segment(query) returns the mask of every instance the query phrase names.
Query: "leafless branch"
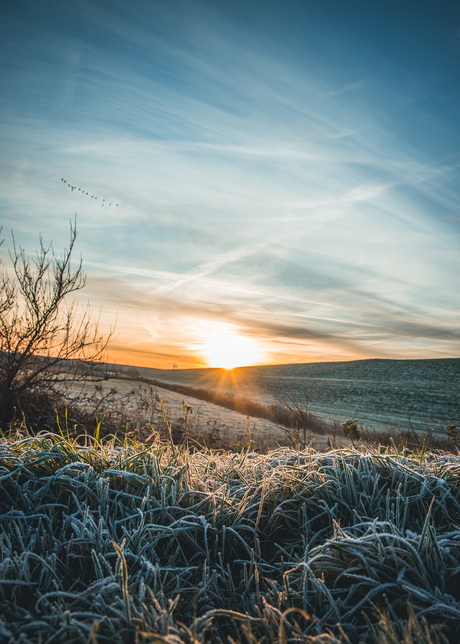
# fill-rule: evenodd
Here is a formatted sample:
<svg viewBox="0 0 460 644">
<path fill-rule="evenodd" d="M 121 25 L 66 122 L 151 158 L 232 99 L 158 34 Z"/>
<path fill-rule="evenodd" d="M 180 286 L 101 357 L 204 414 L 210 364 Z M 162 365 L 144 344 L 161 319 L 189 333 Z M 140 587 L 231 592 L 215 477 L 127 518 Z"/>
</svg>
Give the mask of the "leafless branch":
<svg viewBox="0 0 460 644">
<path fill-rule="evenodd" d="M 64 374 L 73 380 L 86 378 L 97 372 L 97 363 L 101 361 L 114 332 L 103 334 L 99 328 L 99 319 L 94 320 L 90 307 L 82 308 L 70 297 L 86 285 L 86 275 L 83 271 L 81 258 L 75 268 L 71 262 L 77 236 L 76 222 L 70 223 L 70 244 L 60 255 L 56 254 L 52 242 L 46 245 L 40 235 L 39 249 L 34 257 L 30 258 L 12 235 L 12 249 L 10 253 L 10 271 L 3 265 L 0 277 L 0 422 L 3 426 L 12 420 L 20 395 L 31 388 L 50 387 L 61 382 Z"/>
</svg>

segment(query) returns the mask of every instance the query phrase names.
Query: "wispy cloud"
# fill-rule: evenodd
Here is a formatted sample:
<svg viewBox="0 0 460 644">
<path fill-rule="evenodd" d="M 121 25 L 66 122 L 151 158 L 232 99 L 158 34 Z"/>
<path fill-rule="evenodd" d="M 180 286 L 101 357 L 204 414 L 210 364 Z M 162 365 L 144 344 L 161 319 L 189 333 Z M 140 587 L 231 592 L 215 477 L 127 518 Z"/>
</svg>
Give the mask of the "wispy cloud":
<svg viewBox="0 0 460 644">
<path fill-rule="evenodd" d="M 2 218 L 5 228 L 14 227 L 28 248 L 35 248 L 38 232 L 51 231 L 57 245 L 67 243 L 69 221 L 77 212 L 80 246 L 89 275 L 88 294 L 92 302 L 102 303 L 109 319 L 117 310 L 123 345 L 160 355 L 185 354 L 190 364 L 199 359 L 186 347 L 194 345 L 200 325 L 225 321 L 263 340 L 269 355 L 304 361 L 312 356 L 397 355 L 450 355 L 458 351 L 458 290 L 456 283 L 460 261 L 458 195 L 460 156 L 445 140 L 445 153 L 434 152 L 424 137 L 407 136 L 415 116 L 410 101 L 396 101 L 399 88 L 409 100 L 407 85 L 346 68 L 330 69 L 322 56 L 277 42 L 207 3 L 110 3 L 111 12 L 91 0 L 59 11 L 56 15 L 34 27 L 37 38 L 7 57 L 6 77 L 10 91 L 0 105 L 3 126 L 0 131 Z M 115 200 L 121 206 L 112 212 L 62 188 L 61 176 Z M 444 138 L 441 122 L 431 119 L 431 133 Z"/>
</svg>

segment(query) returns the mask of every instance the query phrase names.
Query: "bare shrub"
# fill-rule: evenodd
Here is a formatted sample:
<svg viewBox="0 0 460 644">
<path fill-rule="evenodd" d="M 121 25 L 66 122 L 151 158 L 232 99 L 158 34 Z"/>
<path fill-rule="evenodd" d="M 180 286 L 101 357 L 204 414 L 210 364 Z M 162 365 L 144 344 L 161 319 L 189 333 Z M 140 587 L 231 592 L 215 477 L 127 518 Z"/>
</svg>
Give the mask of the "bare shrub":
<svg viewBox="0 0 460 644">
<path fill-rule="evenodd" d="M 9 254 L 10 266 L 4 266 L 0 278 L 0 425 L 5 428 L 14 420 L 29 414 L 34 404 L 34 396 L 43 403 L 47 395 L 52 401 L 59 393 L 63 378 L 74 380 L 103 377 L 99 365 L 111 336 L 102 333 L 89 308 L 81 309 L 69 298 L 85 286 L 87 280 L 80 261 L 73 269 L 71 261 L 77 235 L 76 224 L 71 222 L 69 247 L 57 256 L 52 243 L 46 245 L 40 235 L 38 253 L 31 259 L 12 236 L 12 249 Z"/>
</svg>

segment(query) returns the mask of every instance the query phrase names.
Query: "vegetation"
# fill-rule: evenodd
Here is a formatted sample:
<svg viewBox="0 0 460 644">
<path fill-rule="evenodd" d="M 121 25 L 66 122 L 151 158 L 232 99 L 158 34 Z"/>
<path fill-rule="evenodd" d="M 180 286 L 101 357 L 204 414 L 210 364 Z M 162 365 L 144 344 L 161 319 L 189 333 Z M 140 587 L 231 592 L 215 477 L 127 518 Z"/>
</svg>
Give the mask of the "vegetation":
<svg viewBox="0 0 460 644">
<path fill-rule="evenodd" d="M 449 424 L 446 437 L 454 454 L 429 451 L 416 435 L 410 451 L 407 436 L 400 447 L 392 438 L 387 446 L 354 446 L 320 453 L 306 447 L 308 431 L 328 431 L 308 410 L 308 402 L 292 397 L 280 405 L 265 406 L 243 398 L 150 381 L 121 400 L 114 388 L 106 392 L 94 382 L 95 361 L 99 360 L 107 343 L 86 309 L 80 316 L 67 298 L 86 284 L 81 266 L 70 268 L 77 229 L 71 225 L 69 249 L 60 257 L 42 243 L 34 261 L 13 240 L 12 267 L 1 278 L 0 315 L 0 529 L 0 642 L 39 643 L 113 643 L 225 644 L 394 642 L 435 644 L 460 640 L 460 462 L 457 427 Z M 159 396 L 148 385 L 153 383 L 227 407 L 284 424 L 291 445 L 262 454 L 251 452 L 252 442 L 242 440 L 239 451 L 211 450 L 191 434 L 192 407 L 184 402 L 182 418 L 172 423 Z M 357 419 L 342 422 L 342 433 L 356 442 L 364 437 Z M 64 396 L 74 380 L 83 381 L 70 405 Z M 151 422 L 153 409 L 163 412 L 163 426 Z"/>
<path fill-rule="evenodd" d="M 22 427 L 0 440 L 1 497 L 0 640 L 22 642 L 168 642 L 172 644 L 210 642 L 322 642 L 454 642 L 460 637 L 460 456 L 420 452 L 407 456 L 396 450 L 335 450 L 325 453 L 282 448 L 267 454 L 195 451 L 159 440 L 149 447 L 132 438 L 76 441 L 49 432 L 30 437 Z"/>
<path fill-rule="evenodd" d="M 389 446 L 393 445 L 403 448 L 427 449 L 427 448 L 456 451 L 459 444 L 458 430 L 454 424 L 448 424 L 443 434 L 438 427 L 436 432 L 429 428 L 423 432 L 414 430 L 409 413 L 406 429 L 397 426 L 389 430 L 379 430 L 363 427 L 358 419 L 347 419 L 343 422 L 327 422 L 310 411 L 312 394 L 306 391 L 301 395 L 291 394 L 273 404 L 268 404 L 231 392 L 176 383 L 165 382 L 161 380 L 143 377 L 133 377 L 118 373 L 115 377 L 121 380 L 133 380 L 145 384 L 147 388 L 159 388 L 175 392 L 217 405 L 251 417 L 265 419 L 277 425 L 284 433 L 285 438 L 283 442 L 294 447 L 305 448 L 311 443 L 311 434 L 327 437 L 331 448 L 338 443 L 343 443 L 344 436 L 353 443 L 360 442 L 368 444 Z M 222 446 L 232 448 L 231 444 L 220 439 L 216 442 L 214 432 L 211 441 L 207 443 L 209 447 Z M 199 443 L 206 442 L 206 437 L 202 431 L 199 435 Z M 263 449 L 267 446 L 259 441 L 258 447 Z M 277 444 L 272 441 L 271 449 Z"/>
<path fill-rule="evenodd" d="M 325 434 L 333 431 L 334 427 L 313 414 L 308 409 L 309 397 L 305 394 L 305 401 L 300 401 L 294 396 L 289 397 L 287 401 L 282 401 L 278 404 L 265 404 L 246 397 L 227 392 L 174 383 L 169 383 L 155 379 L 140 377 L 135 380 L 160 388 L 196 398 L 237 412 L 252 417 L 264 419 L 284 427 L 286 431 L 286 436 L 297 444 L 307 446 L 307 431 L 319 434 Z"/>
<path fill-rule="evenodd" d="M 13 247 L 10 254 L 11 266 L 4 266 L 0 278 L 0 426 L 6 428 L 13 419 L 28 415 L 38 398 L 46 408 L 48 400 L 56 397 L 62 384 L 62 374 L 65 369 L 67 379 L 86 379 L 97 372 L 97 363 L 102 357 L 110 337 L 102 335 L 88 308 L 81 312 L 73 301 L 69 301 L 69 296 L 82 289 L 87 281 L 81 263 L 72 269 L 71 261 L 77 233 L 75 224 L 70 224 L 70 246 L 60 256 L 56 255 L 52 243 L 46 246 L 40 236 L 39 250 L 31 260 L 22 248 L 17 245 L 13 235 Z M 32 412 L 35 417 L 40 409 L 39 405 Z"/>
</svg>

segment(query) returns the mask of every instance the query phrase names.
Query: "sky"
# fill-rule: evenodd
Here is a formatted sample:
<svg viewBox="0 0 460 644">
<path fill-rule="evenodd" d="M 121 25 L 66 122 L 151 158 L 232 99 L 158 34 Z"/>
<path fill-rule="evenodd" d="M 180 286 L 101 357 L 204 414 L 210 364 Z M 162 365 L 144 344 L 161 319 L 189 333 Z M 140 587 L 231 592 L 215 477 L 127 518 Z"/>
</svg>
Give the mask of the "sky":
<svg viewBox="0 0 460 644">
<path fill-rule="evenodd" d="M 10 0 L 3 5 L 0 29 L 0 222 L 5 240 L 1 252 L 5 262 L 12 229 L 16 239 L 30 254 L 37 250 L 39 233 L 58 250 L 68 245 L 69 223 L 76 217 L 78 232 L 76 261 L 81 255 L 88 280 L 78 300 L 92 306 L 103 328 L 117 327 L 107 359 L 118 363 L 162 368 L 224 366 L 223 344 L 236 364 L 275 364 L 379 358 L 437 358 L 460 357 L 460 3 L 453 0 L 130 0 Z"/>
</svg>

